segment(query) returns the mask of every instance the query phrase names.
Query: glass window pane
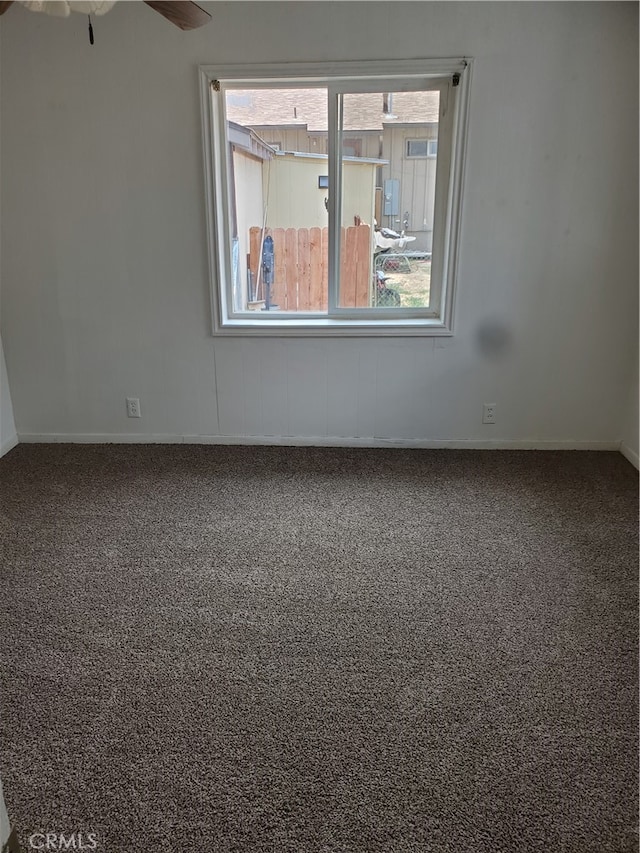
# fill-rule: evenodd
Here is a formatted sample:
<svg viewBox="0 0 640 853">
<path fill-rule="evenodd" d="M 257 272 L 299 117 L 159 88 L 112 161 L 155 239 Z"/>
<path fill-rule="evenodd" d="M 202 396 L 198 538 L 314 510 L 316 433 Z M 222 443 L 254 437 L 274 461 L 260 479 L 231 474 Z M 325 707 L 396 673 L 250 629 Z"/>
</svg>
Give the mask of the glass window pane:
<svg viewBox="0 0 640 853">
<path fill-rule="evenodd" d="M 428 153 L 428 140 L 407 140 L 407 156 L 412 157 L 426 157 Z"/>
<path fill-rule="evenodd" d="M 433 244 L 439 101 L 439 91 L 350 93 L 343 95 L 343 115 L 340 145 L 342 160 L 342 180 L 340 282 L 339 304 L 341 308 L 430 308 L 431 253 Z"/>
<path fill-rule="evenodd" d="M 326 88 L 275 88 L 227 89 L 225 95 L 229 155 L 230 210 L 234 265 L 233 302 L 235 312 L 261 311 L 296 313 L 305 312 L 326 313 L 328 308 L 327 264 L 328 248 L 328 192 L 324 179 L 328 173 L 327 138 L 328 121 Z"/>
</svg>

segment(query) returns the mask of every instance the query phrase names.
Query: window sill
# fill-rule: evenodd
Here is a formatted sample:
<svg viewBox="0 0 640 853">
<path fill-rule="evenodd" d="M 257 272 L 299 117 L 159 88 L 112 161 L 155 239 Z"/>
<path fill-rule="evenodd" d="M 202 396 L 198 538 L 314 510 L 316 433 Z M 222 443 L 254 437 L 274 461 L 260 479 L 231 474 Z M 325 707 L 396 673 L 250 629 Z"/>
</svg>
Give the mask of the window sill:
<svg viewBox="0 0 640 853">
<path fill-rule="evenodd" d="M 290 320 L 285 322 L 244 319 L 229 320 L 215 325 L 214 336 L 307 337 L 450 337 L 454 332 L 440 320 L 410 319 L 405 320 L 345 321 L 330 319 L 318 319 Z"/>
</svg>

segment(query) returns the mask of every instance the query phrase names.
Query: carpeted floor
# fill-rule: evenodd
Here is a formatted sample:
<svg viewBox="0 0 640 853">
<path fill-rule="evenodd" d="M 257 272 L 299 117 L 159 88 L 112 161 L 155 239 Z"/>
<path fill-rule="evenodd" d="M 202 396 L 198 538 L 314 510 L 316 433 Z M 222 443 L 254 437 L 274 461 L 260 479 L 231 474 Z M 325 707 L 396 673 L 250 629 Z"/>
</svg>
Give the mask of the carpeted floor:
<svg viewBox="0 0 640 853">
<path fill-rule="evenodd" d="M 637 473 L 620 454 L 369 450 L 170 446 L 22 446 L 0 460 L 0 770 L 10 813 L 26 850 L 31 832 L 97 833 L 98 852 L 247 853 L 490 853 L 620 853 L 637 850 Z"/>
</svg>

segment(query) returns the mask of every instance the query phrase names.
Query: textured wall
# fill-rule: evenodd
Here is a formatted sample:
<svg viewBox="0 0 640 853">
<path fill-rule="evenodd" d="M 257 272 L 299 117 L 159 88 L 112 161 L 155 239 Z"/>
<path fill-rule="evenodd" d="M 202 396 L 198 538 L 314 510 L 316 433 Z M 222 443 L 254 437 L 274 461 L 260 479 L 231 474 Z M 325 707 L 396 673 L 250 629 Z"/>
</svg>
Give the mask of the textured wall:
<svg viewBox="0 0 640 853">
<path fill-rule="evenodd" d="M 623 423 L 622 440 L 625 454 L 638 468 L 639 460 L 639 433 L 640 429 L 639 406 L 639 372 L 636 352 L 636 360 L 635 369 L 631 376 L 627 406 L 626 417 Z"/>
<path fill-rule="evenodd" d="M 18 430 L 22 434 L 128 434 L 393 438 L 410 440 L 551 441 L 573 446 L 619 441 L 626 416 L 637 332 L 637 111 L 637 5 L 629 3 L 220 3 L 208 4 L 214 20 L 195 33 L 181 33 L 142 4 L 122 3 L 94 22 L 96 45 L 89 47 L 84 16 L 55 20 L 13 6 L 2 20 L 2 326 Z M 197 65 L 208 63 L 396 58 L 437 55 L 475 56 L 455 333 L 450 340 L 215 339 L 211 338 Z M 478 344 L 485 323 L 499 323 L 507 341 L 500 357 Z M 143 419 L 126 419 L 124 397 L 140 396 Z M 497 403 L 497 424 L 481 425 L 482 401 Z"/>
<path fill-rule="evenodd" d="M 0 337 L 0 456 L 14 445 L 16 438 L 16 432 L 13 409 L 8 377 L 4 357 L 2 340 Z"/>
</svg>

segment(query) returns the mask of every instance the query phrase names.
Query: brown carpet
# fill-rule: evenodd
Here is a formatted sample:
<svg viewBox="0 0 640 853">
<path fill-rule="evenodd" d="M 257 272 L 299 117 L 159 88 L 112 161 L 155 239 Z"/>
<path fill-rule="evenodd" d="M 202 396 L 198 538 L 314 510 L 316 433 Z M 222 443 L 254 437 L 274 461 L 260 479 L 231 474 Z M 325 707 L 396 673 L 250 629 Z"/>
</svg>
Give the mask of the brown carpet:
<svg viewBox="0 0 640 853">
<path fill-rule="evenodd" d="M 1 692 L 0 769 L 10 813 L 25 849 L 32 832 L 97 833 L 98 851 L 309 853 L 490 853 L 620 853 L 637 850 L 637 473 L 619 454 L 138 446 L 22 446 L 0 460 L 0 682 Z"/>
</svg>

